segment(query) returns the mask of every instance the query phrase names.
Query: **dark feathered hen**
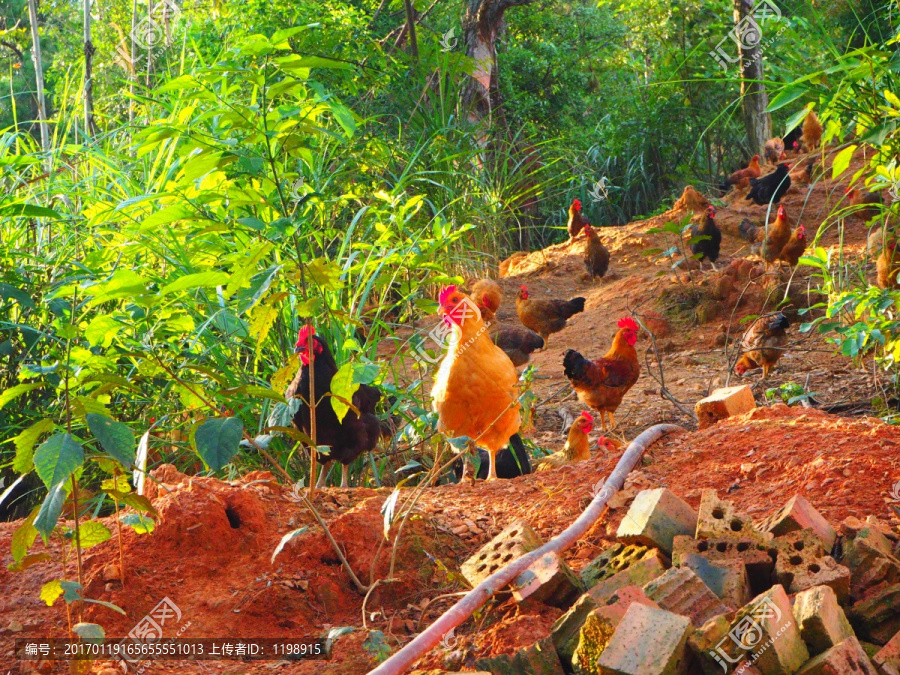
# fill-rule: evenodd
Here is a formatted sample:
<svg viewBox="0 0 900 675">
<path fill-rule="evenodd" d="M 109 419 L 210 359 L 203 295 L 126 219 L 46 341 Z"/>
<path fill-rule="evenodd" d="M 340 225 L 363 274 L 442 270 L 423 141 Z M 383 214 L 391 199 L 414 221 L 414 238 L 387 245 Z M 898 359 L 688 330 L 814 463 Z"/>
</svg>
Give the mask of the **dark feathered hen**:
<svg viewBox="0 0 900 675">
<path fill-rule="evenodd" d="M 539 334 L 546 342 L 550 334 L 561 331 L 567 324 L 567 320 L 572 316 L 584 311 L 585 303 L 585 298 L 577 297 L 566 301 L 557 299 L 545 300 L 532 299 L 527 287 L 522 285 L 517 296 L 516 308 L 518 316 L 523 325 Z"/>
<path fill-rule="evenodd" d="M 789 321 L 783 313 L 779 312 L 759 317 L 744 334 L 741 345 L 742 355 L 735 366 L 735 372 L 742 375 L 752 368 L 762 367 L 762 379 L 766 378 L 781 356 L 787 343 L 786 329 L 791 325 Z"/>
<path fill-rule="evenodd" d="M 490 334 L 494 343 L 507 354 L 515 366 L 519 367 L 527 364 L 533 352 L 544 347 L 545 343 L 542 337 L 533 331 L 523 328 L 492 324 Z"/>
<path fill-rule="evenodd" d="M 701 224 L 694 224 L 691 229 L 691 238 L 704 237 L 690 245 L 691 250 L 694 255 L 700 255 L 700 261 L 709 260 L 712 265 L 719 258 L 722 236 L 721 232 L 714 219 L 716 213 L 716 208 L 710 204 Z"/>
<path fill-rule="evenodd" d="M 782 197 L 790 187 L 791 180 L 788 174 L 788 168 L 786 164 L 779 164 L 775 171 L 767 175 L 760 178 L 750 179 L 751 188 L 747 195 L 746 199 L 754 201 L 757 205 L 765 205 L 769 203 L 778 203 Z"/>
<path fill-rule="evenodd" d="M 316 445 L 330 447 L 329 455 L 317 454 L 318 460 L 324 464 L 318 483 L 319 488 L 323 485 L 329 463 L 333 460 L 342 463 L 342 478 L 341 487 L 347 487 L 348 467 L 358 456 L 374 449 L 382 432 L 379 420 L 375 413 L 381 394 L 377 388 L 362 383 L 352 397 L 352 404 L 360 411 L 358 416 L 351 408 L 346 414 L 342 421 L 338 421 L 329 395 L 332 379 L 339 369 L 326 343 L 318 336 L 312 335 L 313 350 L 312 359 L 308 349 L 308 328 L 304 327 L 299 334 L 296 350 L 300 356 L 302 367 L 286 392 L 288 398 L 301 397 L 300 407 L 293 418 L 294 427 L 311 436 L 311 410 L 308 402 L 312 399 L 310 388 L 310 359 L 314 362 L 314 383 L 316 431 Z"/>
</svg>

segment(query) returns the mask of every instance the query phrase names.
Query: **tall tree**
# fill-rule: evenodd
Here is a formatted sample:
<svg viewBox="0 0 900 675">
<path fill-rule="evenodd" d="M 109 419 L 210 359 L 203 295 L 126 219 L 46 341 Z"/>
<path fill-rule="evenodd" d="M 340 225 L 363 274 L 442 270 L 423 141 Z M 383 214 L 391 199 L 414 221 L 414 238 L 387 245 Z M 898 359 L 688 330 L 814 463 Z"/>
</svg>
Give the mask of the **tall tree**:
<svg viewBox="0 0 900 675">
<path fill-rule="evenodd" d="M 41 50 L 36 5 L 36 0 L 28 0 L 28 7 L 33 45 L 32 50 L 32 57 L 35 70 L 38 116 L 40 130 L 42 151 L 48 152 L 50 148 L 49 133 L 47 122 L 47 114 L 45 96 L 45 89 L 42 66 Z"/>
<path fill-rule="evenodd" d="M 741 88 L 744 122 L 749 146 L 751 153 L 763 155 L 764 144 L 771 136 L 771 118 L 765 111 L 768 106 L 768 98 L 763 79 L 762 51 L 759 44 L 762 36 L 758 21 L 762 19 L 769 4 L 768 0 L 734 0 L 734 18 L 740 53 Z"/>
<path fill-rule="evenodd" d="M 476 65 L 472 77 L 463 91 L 463 103 L 472 121 L 486 120 L 492 121 L 493 113 L 500 110 L 501 100 L 499 86 L 496 41 L 504 26 L 504 12 L 511 7 L 532 4 L 537 0 L 467 0 L 465 14 L 463 20 L 463 38 L 465 42 L 466 54 L 475 61 Z"/>
<path fill-rule="evenodd" d="M 85 135 L 90 138 L 95 132 L 93 96 L 93 86 L 92 71 L 94 48 L 91 39 L 91 0 L 83 0 L 83 44 L 85 60 L 84 87 L 84 111 Z"/>
</svg>

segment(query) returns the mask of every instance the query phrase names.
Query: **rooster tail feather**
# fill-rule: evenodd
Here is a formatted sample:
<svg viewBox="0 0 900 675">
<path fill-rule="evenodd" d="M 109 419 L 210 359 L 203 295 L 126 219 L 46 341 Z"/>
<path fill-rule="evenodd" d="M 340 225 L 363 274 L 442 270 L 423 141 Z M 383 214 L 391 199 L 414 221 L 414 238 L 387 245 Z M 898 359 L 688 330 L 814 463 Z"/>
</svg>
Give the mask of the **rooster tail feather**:
<svg viewBox="0 0 900 675">
<path fill-rule="evenodd" d="M 773 316 L 769 323 L 770 329 L 774 330 L 787 329 L 790 325 L 790 320 L 782 313 L 780 312 Z"/>
</svg>

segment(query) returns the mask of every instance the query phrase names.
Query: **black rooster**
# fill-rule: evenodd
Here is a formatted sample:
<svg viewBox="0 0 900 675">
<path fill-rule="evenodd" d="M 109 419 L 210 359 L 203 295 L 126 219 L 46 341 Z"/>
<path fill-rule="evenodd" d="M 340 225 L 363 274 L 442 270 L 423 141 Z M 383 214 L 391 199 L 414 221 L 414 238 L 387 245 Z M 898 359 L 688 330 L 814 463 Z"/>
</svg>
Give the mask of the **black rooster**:
<svg viewBox="0 0 900 675">
<path fill-rule="evenodd" d="M 787 192 L 791 184 L 791 180 L 788 174 L 788 165 L 783 163 L 778 165 L 775 171 L 767 175 L 757 179 L 750 179 L 751 188 L 746 198 L 748 200 L 752 200 L 759 205 L 765 205 L 769 203 L 778 203 L 783 195 Z"/>
<path fill-rule="evenodd" d="M 382 432 L 380 422 L 374 411 L 382 393 L 376 388 L 362 383 L 352 397 L 352 404 L 360 411 L 358 416 L 352 409 L 348 411 L 342 421 L 338 421 L 329 393 L 332 379 L 338 370 L 335 360 L 325 342 L 313 333 L 312 338 L 315 382 L 314 393 L 316 401 L 316 445 L 331 447 L 329 455 L 317 454 L 318 459 L 323 465 L 317 486 L 322 488 L 330 461 L 335 460 L 342 464 L 342 474 L 341 487 L 348 487 L 348 466 L 359 456 L 374 449 Z M 286 398 L 301 397 L 300 407 L 292 419 L 294 427 L 311 436 L 310 386 L 309 365 L 311 356 L 308 350 L 309 328 L 305 326 L 300 330 L 295 350 L 300 356 L 302 367 L 286 392 Z"/>
<path fill-rule="evenodd" d="M 694 224 L 691 229 L 692 238 L 702 236 L 706 238 L 691 244 L 690 247 L 693 254 L 701 254 L 700 261 L 709 260 L 712 266 L 720 255 L 720 248 L 722 237 L 721 231 L 714 220 L 716 214 L 716 210 L 714 206 L 710 205 L 703 220 L 702 224 Z"/>
<path fill-rule="evenodd" d="M 544 348 L 545 341 L 536 333 L 523 327 L 508 327 L 500 326 L 496 332 L 491 331 L 491 336 L 494 343 L 509 356 L 514 365 L 518 367 L 527 364 L 533 351 Z"/>
</svg>

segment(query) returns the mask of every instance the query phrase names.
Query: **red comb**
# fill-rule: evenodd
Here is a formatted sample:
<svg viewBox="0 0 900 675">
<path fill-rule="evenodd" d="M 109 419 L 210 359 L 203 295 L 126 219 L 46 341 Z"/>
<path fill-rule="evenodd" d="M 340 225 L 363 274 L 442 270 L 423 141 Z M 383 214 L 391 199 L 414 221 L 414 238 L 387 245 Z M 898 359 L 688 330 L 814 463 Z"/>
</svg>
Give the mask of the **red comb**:
<svg viewBox="0 0 900 675">
<path fill-rule="evenodd" d="M 315 330 L 308 325 L 304 325 L 300 330 L 298 336 L 298 340 L 295 346 L 300 347 L 304 347 L 308 345 L 308 341 L 310 337 L 315 337 Z"/>
<path fill-rule="evenodd" d="M 520 286 L 520 290 L 521 290 L 527 291 L 527 286 L 523 284 L 523 285 Z"/>
<path fill-rule="evenodd" d="M 573 199 L 572 205 L 577 209 L 575 210 L 580 210 L 582 205 L 579 199 L 575 198 L 577 199 Z"/>
<path fill-rule="evenodd" d="M 636 321 L 630 317 L 623 317 L 618 321 L 617 326 L 621 329 L 627 329 L 635 331 L 639 331 L 639 327 Z"/>
<path fill-rule="evenodd" d="M 438 301 L 442 306 L 451 295 L 457 291 L 457 287 L 454 285 L 450 285 L 443 288 L 438 297 Z"/>
<path fill-rule="evenodd" d="M 594 420 L 592 415 L 588 412 L 587 411 L 583 411 L 580 415 L 587 419 L 588 422 L 592 424 Z"/>
</svg>

